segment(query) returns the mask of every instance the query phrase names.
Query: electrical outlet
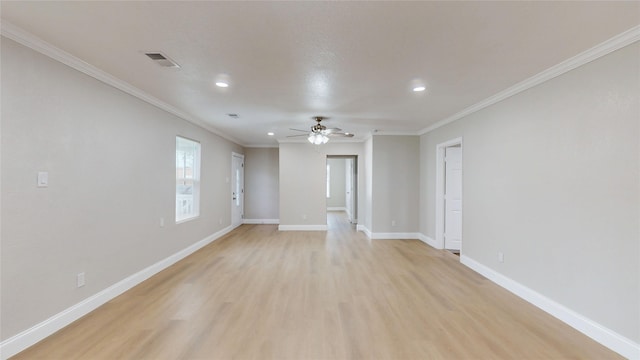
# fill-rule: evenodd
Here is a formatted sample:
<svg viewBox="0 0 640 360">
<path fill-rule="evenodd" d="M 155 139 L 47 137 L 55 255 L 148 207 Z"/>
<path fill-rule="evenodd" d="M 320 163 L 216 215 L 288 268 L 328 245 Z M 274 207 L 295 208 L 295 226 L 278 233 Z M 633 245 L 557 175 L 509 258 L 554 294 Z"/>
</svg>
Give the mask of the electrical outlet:
<svg viewBox="0 0 640 360">
<path fill-rule="evenodd" d="M 164 217 L 163 219 L 161 216 L 160 221 L 159 223 L 160 227 L 164 227 L 165 226 L 165 222 Z"/>
<path fill-rule="evenodd" d="M 77 274 L 77 287 L 79 288 L 84 286 L 85 284 L 85 273 L 83 272 Z"/>
<path fill-rule="evenodd" d="M 497 255 L 498 256 L 498 260 L 500 263 L 504 263 L 504 256 L 503 252 L 501 252 L 499 251 Z"/>
<path fill-rule="evenodd" d="M 307 219 L 307 215 L 305 214 L 303 214 L 302 217 L 303 220 L 306 220 Z"/>
<path fill-rule="evenodd" d="M 223 219 L 221 218 L 219 218 L 219 224 L 221 225 L 223 223 Z"/>
<path fill-rule="evenodd" d="M 391 222 L 391 226 L 394 227 L 396 226 L 396 220 L 392 220 Z"/>
</svg>

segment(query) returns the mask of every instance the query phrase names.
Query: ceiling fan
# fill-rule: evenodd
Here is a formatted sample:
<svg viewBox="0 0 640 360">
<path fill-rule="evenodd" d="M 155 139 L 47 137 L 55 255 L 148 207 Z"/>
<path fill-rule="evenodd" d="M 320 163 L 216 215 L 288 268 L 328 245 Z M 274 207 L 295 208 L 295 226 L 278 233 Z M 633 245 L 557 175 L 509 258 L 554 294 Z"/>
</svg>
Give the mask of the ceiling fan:
<svg viewBox="0 0 640 360">
<path fill-rule="evenodd" d="M 328 128 L 320 123 L 321 121 L 329 118 L 321 116 L 316 116 L 316 117 L 311 118 L 317 122 L 317 123 L 311 127 L 311 131 L 290 128 L 290 130 L 304 132 L 305 134 L 286 136 L 291 137 L 308 136 L 307 138 L 310 143 L 317 145 L 324 144 L 328 142 L 330 137 L 353 137 L 355 134 L 347 132 L 342 132 L 342 129 L 338 128 Z"/>
</svg>

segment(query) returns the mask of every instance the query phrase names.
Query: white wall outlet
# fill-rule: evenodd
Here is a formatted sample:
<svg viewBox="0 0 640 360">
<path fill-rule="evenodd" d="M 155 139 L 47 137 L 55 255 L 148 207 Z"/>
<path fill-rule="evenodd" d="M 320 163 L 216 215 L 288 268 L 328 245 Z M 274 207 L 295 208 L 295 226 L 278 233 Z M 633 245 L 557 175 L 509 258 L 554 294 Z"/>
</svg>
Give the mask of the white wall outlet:
<svg viewBox="0 0 640 360">
<path fill-rule="evenodd" d="M 85 273 L 83 272 L 77 274 L 77 287 L 79 288 L 84 286 L 85 284 Z"/>
<path fill-rule="evenodd" d="M 221 225 L 223 223 L 223 219 L 221 218 L 219 218 L 219 224 Z"/>
<path fill-rule="evenodd" d="M 165 225 L 165 219 L 162 217 L 161 217 L 159 222 L 159 226 L 162 227 L 166 226 Z"/>
<path fill-rule="evenodd" d="M 305 214 L 303 214 L 302 217 L 303 220 L 306 220 L 307 219 L 307 215 Z"/>
<path fill-rule="evenodd" d="M 394 227 L 396 226 L 396 220 L 392 220 L 391 222 L 391 226 Z"/>
<path fill-rule="evenodd" d="M 48 172 L 38 172 L 37 177 L 37 186 L 40 187 L 48 187 Z"/>
<path fill-rule="evenodd" d="M 504 256 L 503 252 L 498 251 L 500 252 L 497 253 L 498 261 L 501 263 L 505 262 L 504 261 Z"/>
</svg>

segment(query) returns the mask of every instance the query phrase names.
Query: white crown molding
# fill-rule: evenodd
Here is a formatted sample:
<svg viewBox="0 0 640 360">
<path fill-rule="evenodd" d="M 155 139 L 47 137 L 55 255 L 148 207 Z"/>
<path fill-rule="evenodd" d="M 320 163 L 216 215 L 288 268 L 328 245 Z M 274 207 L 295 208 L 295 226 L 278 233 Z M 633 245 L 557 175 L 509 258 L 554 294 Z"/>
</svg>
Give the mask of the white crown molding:
<svg viewBox="0 0 640 360">
<path fill-rule="evenodd" d="M 277 144 L 247 144 L 242 146 L 246 149 L 247 148 L 279 148 L 279 145 Z"/>
<path fill-rule="evenodd" d="M 26 349 L 75 321 L 104 304 L 163 270 L 230 232 L 233 228 L 229 226 L 154 264 L 134 274 L 72 306 L 32 327 L 1 342 L 0 347 L 0 358 L 4 360 Z"/>
<path fill-rule="evenodd" d="M 190 122 L 205 129 L 210 132 L 239 145 L 244 146 L 242 142 L 222 132 L 200 119 L 194 117 L 163 101 L 158 99 L 126 82 L 76 57 L 65 51 L 50 44 L 38 37 L 2 19 L 0 26 L 0 34 L 46 56 L 47 56 L 72 68 L 148 103 L 156 107 L 182 119 Z"/>
<path fill-rule="evenodd" d="M 632 28 L 618 35 L 554 66 L 512 86 L 447 118 L 439 121 L 419 131 L 416 135 L 423 135 L 445 125 L 461 119 L 471 114 L 508 98 L 561 75 L 631 44 L 640 40 L 640 25 Z"/>
<path fill-rule="evenodd" d="M 374 136 L 415 136 L 419 135 L 418 132 L 414 131 L 389 131 L 379 130 L 374 134 L 371 135 Z"/>
<path fill-rule="evenodd" d="M 603 345 L 625 357 L 632 359 L 640 359 L 640 344 L 636 343 L 631 340 L 560 304 L 529 288 L 472 259 L 465 255 L 460 254 L 460 262 L 495 283 L 546 312 L 588 336 Z"/>
<path fill-rule="evenodd" d="M 445 125 L 463 118 L 469 115 L 565 73 L 640 40 L 640 24 L 612 38 L 519 83 L 500 92 L 453 115 L 416 132 L 392 131 L 380 131 L 373 134 L 368 134 L 362 139 L 339 140 L 331 139 L 335 142 L 365 142 L 373 135 L 423 135 Z M 176 116 L 190 122 L 239 145 L 247 147 L 278 147 L 270 145 L 254 144 L 249 146 L 213 127 L 204 121 L 194 117 L 111 75 L 56 47 L 4 20 L 0 25 L 0 33 L 4 36 L 75 69 Z M 278 143 L 306 143 L 304 139 L 299 140 L 277 139 Z"/>
</svg>

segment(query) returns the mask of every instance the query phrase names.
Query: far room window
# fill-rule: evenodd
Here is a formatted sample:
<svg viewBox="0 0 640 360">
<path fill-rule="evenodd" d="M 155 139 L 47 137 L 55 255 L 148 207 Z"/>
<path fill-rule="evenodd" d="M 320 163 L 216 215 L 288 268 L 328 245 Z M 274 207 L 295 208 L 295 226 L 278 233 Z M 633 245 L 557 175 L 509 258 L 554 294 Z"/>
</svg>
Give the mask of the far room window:
<svg viewBox="0 0 640 360">
<path fill-rule="evenodd" d="M 178 136 L 176 138 L 176 222 L 185 221 L 199 216 L 200 169 L 200 143 Z"/>
<path fill-rule="evenodd" d="M 330 181 L 330 166 L 328 163 L 326 166 L 326 198 L 330 198 L 330 194 L 331 194 L 330 190 L 330 186 L 331 182 Z"/>
</svg>

